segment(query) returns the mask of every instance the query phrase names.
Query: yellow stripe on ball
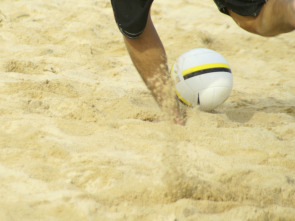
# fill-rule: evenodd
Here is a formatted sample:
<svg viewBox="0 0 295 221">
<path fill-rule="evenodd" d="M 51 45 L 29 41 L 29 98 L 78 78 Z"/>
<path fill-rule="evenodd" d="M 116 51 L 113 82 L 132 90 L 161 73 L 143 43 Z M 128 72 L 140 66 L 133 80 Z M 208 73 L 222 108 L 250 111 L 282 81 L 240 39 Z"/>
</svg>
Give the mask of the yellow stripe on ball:
<svg viewBox="0 0 295 221">
<path fill-rule="evenodd" d="M 193 67 L 182 71 L 182 75 L 185 76 L 191 73 L 207 69 L 218 68 L 225 68 L 230 69 L 229 65 L 224 63 L 212 63 L 210 64 L 206 64 Z"/>
<path fill-rule="evenodd" d="M 181 96 L 177 90 L 176 89 L 176 93 L 180 101 L 181 101 L 185 104 L 189 106 L 192 106 L 192 104 L 186 100 Z"/>
</svg>

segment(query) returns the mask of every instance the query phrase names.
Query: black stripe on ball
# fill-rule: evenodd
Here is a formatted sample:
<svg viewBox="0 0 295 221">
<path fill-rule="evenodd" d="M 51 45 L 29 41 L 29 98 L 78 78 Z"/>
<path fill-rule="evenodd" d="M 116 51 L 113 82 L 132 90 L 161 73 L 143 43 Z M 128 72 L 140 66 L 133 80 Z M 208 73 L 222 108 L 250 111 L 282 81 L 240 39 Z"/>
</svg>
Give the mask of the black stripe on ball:
<svg viewBox="0 0 295 221">
<path fill-rule="evenodd" d="M 218 67 L 220 68 L 212 68 L 196 71 L 191 73 L 184 76 L 184 80 L 200 75 L 214 72 L 227 72 L 231 73 L 231 70 L 228 68 Z"/>
</svg>

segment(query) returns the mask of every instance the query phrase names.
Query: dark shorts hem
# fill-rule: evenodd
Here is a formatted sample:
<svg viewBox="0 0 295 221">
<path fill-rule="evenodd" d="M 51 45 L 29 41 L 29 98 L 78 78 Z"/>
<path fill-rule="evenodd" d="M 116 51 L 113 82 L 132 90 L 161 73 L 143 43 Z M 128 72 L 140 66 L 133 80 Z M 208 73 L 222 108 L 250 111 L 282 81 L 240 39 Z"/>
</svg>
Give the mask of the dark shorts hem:
<svg viewBox="0 0 295 221">
<path fill-rule="evenodd" d="M 225 14 L 229 15 L 228 9 L 242 16 L 254 16 L 256 17 L 259 13 L 261 9 L 266 2 L 266 0 L 220 0 L 214 0 L 215 3 L 220 11 L 221 12 Z"/>
<path fill-rule="evenodd" d="M 133 39 L 137 38 L 141 35 L 145 28 L 147 21 L 151 5 L 153 1 L 154 0 L 111 0 L 113 10 L 116 22 L 122 34 L 131 39 Z"/>
</svg>

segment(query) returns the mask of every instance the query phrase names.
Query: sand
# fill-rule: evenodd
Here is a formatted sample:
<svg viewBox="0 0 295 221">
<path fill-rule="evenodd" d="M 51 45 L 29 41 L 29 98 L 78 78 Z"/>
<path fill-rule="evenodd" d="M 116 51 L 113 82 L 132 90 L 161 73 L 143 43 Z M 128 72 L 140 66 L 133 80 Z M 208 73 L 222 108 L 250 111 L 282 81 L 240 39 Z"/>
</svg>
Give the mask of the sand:
<svg viewBox="0 0 295 221">
<path fill-rule="evenodd" d="M 230 98 L 212 113 L 203 112 L 196 108 L 181 107 L 188 113 L 186 126 L 173 125 L 162 117 L 162 113 L 136 71 L 127 53 L 120 33 L 114 21 L 109 0 L 53 0 L 49 1 L 29 0 L 1 0 L 0 5 L 0 206 L 0 221 L 111 220 L 173 221 L 214 220 L 295 220 L 295 110 L 294 55 L 295 43 L 294 32 L 271 38 L 263 38 L 246 32 L 238 27 L 229 17 L 219 13 L 213 1 L 173 0 L 155 1 L 152 12 L 155 24 L 166 48 L 170 67 L 180 54 L 193 48 L 210 48 L 222 54 L 230 63 L 234 78 L 234 86 Z"/>
</svg>

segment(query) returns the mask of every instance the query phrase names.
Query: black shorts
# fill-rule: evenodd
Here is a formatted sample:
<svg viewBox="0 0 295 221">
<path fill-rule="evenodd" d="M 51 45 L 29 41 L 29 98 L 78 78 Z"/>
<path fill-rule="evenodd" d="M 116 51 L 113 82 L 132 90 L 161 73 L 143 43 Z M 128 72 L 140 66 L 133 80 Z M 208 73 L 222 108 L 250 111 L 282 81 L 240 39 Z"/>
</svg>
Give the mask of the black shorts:
<svg viewBox="0 0 295 221">
<path fill-rule="evenodd" d="M 154 0 L 111 0 L 112 5 L 115 18 L 118 26 L 121 32 L 127 37 L 131 39 L 138 38 L 142 33 L 146 25 L 150 8 Z M 263 6 L 267 0 L 214 0 L 220 11 L 228 15 L 228 9 L 240 15 L 245 16 L 257 16 Z"/>
<path fill-rule="evenodd" d="M 259 13 L 262 7 L 266 2 L 268 0 L 214 0 L 215 4 L 217 5 L 219 9 L 222 13 L 229 14 L 228 9 L 240 15 L 245 16 L 257 16 Z"/>
<path fill-rule="evenodd" d="M 150 8 L 153 1 L 154 0 L 111 0 L 112 5 L 115 18 L 118 26 L 121 32 L 127 37 L 131 39 L 133 39 L 139 37 L 142 33 L 143 32 L 146 25 Z"/>
</svg>

